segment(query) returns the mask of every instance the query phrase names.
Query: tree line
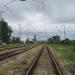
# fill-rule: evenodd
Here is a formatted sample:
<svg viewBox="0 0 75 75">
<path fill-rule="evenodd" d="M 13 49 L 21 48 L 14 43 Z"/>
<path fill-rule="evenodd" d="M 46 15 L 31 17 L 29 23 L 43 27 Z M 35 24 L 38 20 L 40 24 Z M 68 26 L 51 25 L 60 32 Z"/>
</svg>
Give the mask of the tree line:
<svg viewBox="0 0 75 75">
<path fill-rule="evenodd" d="M 75 40 L 71 40 L 68 38 L 66 38 L 63 40 L 60 39 L 60 36 L 56 35 L 54 36 L 53 36 L 47 40 L 48 43 L 53 44 L 59 44 L 70 45 L 74 45 L 75 44 Z"/>
<path fill-rule="evenodd" d="M 19 37 L 11 37 L 13 32 L 11 27 L 10 27 L 6 21 L 3 20 L 5 19 L 1 19 L 0 22 L 0 43 L 17 43 L 21 42 L 22 44 L 22 42 Z M 70 40 L 67 38 L 63 40 L 60 39 L 60 36 L 56 35 L 57 36 L 54 36 L 48 39 L 47 42 L 51 44 L 53 43 L 57 44 L 61 44 L 74 45 L 75 44 L 75 40 Z"/>
<path fill-rule="evenodd" d="M 1 19 L 0 22 L 0 44 L 5 43 L 17 43 L 21 42 L 19 37 L 12 37 L 13 30 L 12 29 L 8 24 L 5 20 L 4 22 L 4 19 Z"/>
<path fill-rule="evenodd" d="M 10 41 L 11 33 L 13 32 L 11 28 L 6 21 L 3 20 L 5 19 L 1 19 L 0 22 L 0 42 L 9 43 Z"/>
</svg>

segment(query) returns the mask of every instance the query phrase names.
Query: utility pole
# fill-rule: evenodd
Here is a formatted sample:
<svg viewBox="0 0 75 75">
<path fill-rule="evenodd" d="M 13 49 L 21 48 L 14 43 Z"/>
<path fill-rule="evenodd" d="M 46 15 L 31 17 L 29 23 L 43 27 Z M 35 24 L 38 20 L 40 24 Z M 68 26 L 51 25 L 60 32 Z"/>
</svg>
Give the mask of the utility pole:
<svg viewBox="0 0 75 75">
<path fill-rule="evenodd" d="M 21 24 L 19 24 L 19 37 L 21 40 Z"/>
<path fill-rule="evenodd" d="M 72 34 L 71 26 L 69 24 L 69 38 L 71 41 L 71 32 Z"/>
<path fill-rule="evenodd" d="M 34 1 L 41 3 L 43 6 L 43 11 L 45 14 L 45 6 L 44 1 L 41 1 L 31 0 Z M 46 16 L 44 14 L 44 18 L 45 30 L 45 39 L 46 37 Z M 18 0 L 13 0 L 4 5 L 6 7 L 10 4 L 15 2 L 16 1 Z M 21 39 L 21 25 L 19 25 L 19 36 Z M 22 1 L 27 1 L 25 0 L 19 0 Z"/>
<path fill-rule="evenodd" d="M 46 16 L 44 15 L 44 19 L 45 31 L 45 38 L 47 38 L 46 35 Z M 45 5 L 43 1 L 41 2 L 43 6 L 43 11 L 45 15 L 45 13 L 46 9 L 45 11 Z"/>
<path fill-rule="evenodd" d="M 45 7 L 45 3 L 44 5 L 45 0 L 42 1 L 38 0 L 40 1 L 36 0 L 31 0 L 33 1 L 41 3 L 43 7 L 43 11 L 45 15 L 45 10 L 46 12 Z M 45 28 L 45 38 L 47 38 L 46 35 L 46 17 L 47 16 L 43 15 L 43 17 Z M 27 1 L 25 0 L 19 0 L 22 1 Z"/>
<path fill-rule="evenodd" d="M 46 33 L 47 32 L 46 29 L 46 21 L 45 10 L 46 12 L 44 1 L 45 3 L 45 0 L 41 1 L 35 0 L 31 0 L 33 1 L 41 3 L 43 7 L 43 13 L 44 11 L 43 18 L 43 19 L 45 27 L 45 38 L 47 38 Z"/>
<path fill-rule="evenodd" d="M 56 26 L 56 37 L 57 35 L 58 29 L 57 28 L 57 24 Z"/>
<path fill-rule="evenodd" d="M 0 10 L 0 20 L 4 19 L 3 18 L 2 14 L 6 12 Z"/>
<path fill-rule="evenodd" d="M 35 33 L 34 35 L 33 42 L 36 42 L 37 41 Z"/>
<path fill-rule="evenodd" d="M 66 38 L 66 33 L 65 28 L 65 24 L 63 25 L 64 27 L 64 41 Z"/>
</svg>

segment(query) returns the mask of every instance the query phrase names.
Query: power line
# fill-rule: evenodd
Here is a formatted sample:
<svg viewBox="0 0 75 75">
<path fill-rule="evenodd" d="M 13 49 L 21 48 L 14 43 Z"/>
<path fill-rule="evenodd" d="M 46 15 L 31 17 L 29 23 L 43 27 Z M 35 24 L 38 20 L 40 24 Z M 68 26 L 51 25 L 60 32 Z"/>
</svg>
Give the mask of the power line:
<svg viewBox="0 0 75 75">
<path fill-rule="evenodd" d="M 5 6 L 9 6 L 7 5 L 11 4 L 17 0 L 13 0 L 5 4 Z"/>
<path fill-rule="evenodd" d="M 7 8 L 6 6 L 7 9 L 10 13 L 11 14 L 15 17 L 18 17 L 13 13 L 12 12 L 8 7 Z"/>
<path fill-rule="evenodd" d="M 45 38 L 47 38 L 46 35 L 46 21 L 45 10 L 45 5 L 43 1 L 42 2 L 43 6 L 44 18 L 45 30 Z"/>
<path fill-rule="evenodd" d="M 47 38 L 46 35 L 46 18 L 45 13 L 46 9 L 45 11 L 46 7 L 45 9 L 45 3 L 44 5 L 45 0 L 43 1 L 31 0 L 33 1 L 41 3 L 43 6 L 43 11 L 44 13 L 43 17 L 45 28 L 45 38 Z"/>
<path fill-rule="evenodd" d="M 5 6 L 1 1 L 0 3 L 2 4 L 3 4 L 3 5 L 3 7 L 2 6 L 0 6 L 5 10 L 4 7 L 8 10 L 8 13 L 9 11 L 11 15 L 12 13 L 12 17 L 13 15 L 16 19 L 17 16 L 13 13 L 12 12 L 7 6 L 9 3 L 5 4 Z M 10 3 L 15 1 L 17 0 L 12 0 Z"/>
</svg>

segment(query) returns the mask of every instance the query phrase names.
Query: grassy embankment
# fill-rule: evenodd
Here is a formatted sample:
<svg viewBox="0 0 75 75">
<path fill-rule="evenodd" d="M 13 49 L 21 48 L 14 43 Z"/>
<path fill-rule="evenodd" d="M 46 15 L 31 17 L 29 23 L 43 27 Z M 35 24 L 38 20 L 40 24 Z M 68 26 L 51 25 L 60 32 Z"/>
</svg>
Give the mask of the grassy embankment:
<svg viewBox="0 0 75 75">
<path fill-rule="evenodd" d="M 60 57 L 59 58 L 63 60 L 64 59 L 75 62 L 75 51 L 74 51 L 72 46 L 63 45 L 57 44 L 52 44 L 50 45 L 55 51 L 56 52 L 60 54 Z"/>
</svg>

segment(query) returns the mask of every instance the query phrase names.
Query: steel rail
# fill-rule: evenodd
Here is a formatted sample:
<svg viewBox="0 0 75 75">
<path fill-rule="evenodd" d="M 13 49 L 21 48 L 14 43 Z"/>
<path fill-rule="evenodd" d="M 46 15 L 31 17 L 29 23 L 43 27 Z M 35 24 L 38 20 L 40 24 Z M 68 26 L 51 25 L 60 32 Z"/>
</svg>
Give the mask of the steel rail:
<svg viewBox="0 0 75 75">
<path fill-rule="evenodd" d="M 13 49 L 17 48 L 26 47 L 26 45 L 21 45 L 23 46 L 17 46 L 5 47 L 7 48 L 0 47 L 0 51 L 7 50 L 7 49 L 11 49 L 15 48 Z"/>
<path fill-rule="evenodd" d="M 15 47 L 9 49 L 1 50 L 0 51 L 0 56 L 3 55 L 10 53 L 17 51 L 21 49 L 21 50 L 29 47 L 30 45 L 27 46 Z M 31 47 L 36 47 L 36 45 L 31 45 Z M 38 44 L 37 46 L 39 46 Z"/>
<path fill-rule="evenodd" d="M 19 46 L 21 45 L 10 46 L 5 48 L 1 47 L 0 46 L 0 51 L 11 49 L 15 48 L 13 49 L 18 48 L 29 46 L 32 46 L 30 45 L 32 44 L 27 45 L 25 44 L 26 45 L 23 45 Z M 32 45 L 33 46 L 37 46 L 36 45 Z M 38 47 L 40 44 L 37 45 Z"/>
<path fill-rule="evenodd" d="M 29 47 L 25 50 L 24 51 L 25 48 L 17 50 L 18 51 L 13 51 L 8 53 L 2 54 L 0 56 L 0 61 L 2 61 L 13 56 L 20 54 L 24 52 L 28 51 L 34 47 L 30 48 Z"/>
<path fill-rule="evenodd" d="M 27 70 L 25 74 L 26 75 L 31 75 L 31 73 L 33 69 L 41 55 L 44 48 L 44 45 L 42 48 L 35 57 L 30 65 Z"/>
<path fill-rule="evenodd" d="M 56 60 L 56 59 L 50 49 L 47 47 L 48 52 L 50 57 L 50 59 L 52 63 L 57 75 L 65 75 L 61 68 L 61 67 Z M 43 50 L 44 50 L 45 47 L 45 45 L 35 57 L 32 61 L 28 68 L 27 69 L 24 75 L 33 75 L 30 73 L 32 73 L 35 66 L 39 59 L 41 55 Z"/>
<path fill-rule="evenodd" d="M 17 51 L 13 51 L 15 52 L 8 53 L 4 55 L 4 53 L 1 57 L 0 55 L 0 61 L 4 60 L 11 57 L 19 54 L 25 52 L 29 50 L 19 50 Z"/>
<path fill-rule="evenodd" d="M 57 61 L 51 50 L 47 47 L 48 52 L 50 56 L 50 58 L 54 67 L 56 71 L 57 75 L 64 75 L 64 73 L 62 69 L 61 68 L 61 67 Z"/>
</svg>

